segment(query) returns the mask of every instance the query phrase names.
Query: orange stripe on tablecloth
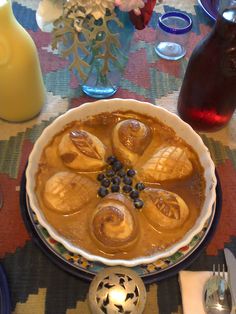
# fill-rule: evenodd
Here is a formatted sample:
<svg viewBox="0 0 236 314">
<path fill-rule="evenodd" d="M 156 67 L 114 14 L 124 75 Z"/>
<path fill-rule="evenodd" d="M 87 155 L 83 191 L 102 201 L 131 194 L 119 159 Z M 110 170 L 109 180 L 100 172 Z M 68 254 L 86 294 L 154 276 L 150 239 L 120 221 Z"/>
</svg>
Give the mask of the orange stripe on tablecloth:
<svg viewBox="0 0 236 314">
<path fill-rule="evenodd" d="M 0 258 L 6 254 L 15 252 L 16 248 L 22 247 L 29 238 L 29 236 L 27 232 L 23 221 L 21 215 L 19 201 L 19 184 L 18 180 L 11 179 L 5 175 L 0 175 L 0 179 L 3 191 L 4 201 L 3 207 L 0 211 Z"/>
<path fill-rule="evenodd" d="M 219 174 L 221 184 L 223 197 L 222 208 L 221 216 L 214 236 L 207 248 L 207 255 L 217 255 L 219 250 L 224 248 L 225 244 L 229 242 L 231 237 L 236 235 L 236 189 L 235 191 L 236 183 L 236 171 L 231 161 L 227 159 L 225 162 L 217 166 L 218 176 Z"/>
<path fill-rule="evenodd" d="M 0 180 L 4 198 L 4 202 L 3 207 L 0 211 L 0 258 L 6 254 L 15 252 L 16 249 L 23 246 L 28 239 L 29 241 L 29 236 L 26 229 L 21 215 L 20 204 L 19 195 L 20 197 L 20 190 L 19 190 L 22 174 L 24 170 L 28 157 L 33 145 L 29 140 L 24 140 L 22 146 L 18 172 L 17 179 L 10 178 L 5 174 L 0 174 Z"/>
<path fill-rule="evenodd" d="M 141 48 L 140 50 L 133 52 L 130 53 L 128 63 L 126 69 L 124 73 L 124 78 L 137 85 L 141 87 L 142 88 L 150 89 L 152 85 L 151 81 L 151 75 L 150 77 L 149 69 L 150 65 L 148 63 L 147 56 L 147 52 L 145 48 Z M 142 67 L 140 67 L 140 64 L 142 64 Z M 133 74 L 136 73 L 135 75 Z"/>
</svg>

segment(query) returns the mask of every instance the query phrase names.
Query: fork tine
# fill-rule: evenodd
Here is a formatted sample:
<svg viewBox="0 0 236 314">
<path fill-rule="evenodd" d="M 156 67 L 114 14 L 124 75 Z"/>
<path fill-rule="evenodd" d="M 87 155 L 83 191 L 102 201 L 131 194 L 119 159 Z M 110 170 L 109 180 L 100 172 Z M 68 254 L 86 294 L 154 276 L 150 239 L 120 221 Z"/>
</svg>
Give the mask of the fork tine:
<svg viewBox="0 0 236 314">
<path fill-rule="evenodd" d="M 223 277 L 225 280 L 225 265 L 223 263 L 223 267 L 222 265 L 223 269 L 222 271 L 223 273 Z"/>
<path fill-rule="evenodd" d="M 225 264 L 221 263 L 223 264 L 214 264 L 212 265 L 213 269 L 213 271 L 212 275 L 205 285 L 204 296 L 204 304 L 205 308 L 208 312 L 206 313 L 216 313 L 220 312 L 225 313 L 230 313 L 231 309 L 231 301 L 229 301 L 229 289 L 227 283 L 227 279 L 224 278 L 228 276 L 227 275 L 225 271 Z M 219 309 L 220 311 L 217 310 Z"/>
<path fill-rule="evenodd" d="M 213 264 L 213 277 L 215 274 L 215 264 Z"/>
<path fill-rule="evenodd" d="M 225 297 L 225 293 L 227 288 L 227 282 L 225 276 L 226 278 L 225 271 L 225 264 L 222 264 L 222 275 L 219 276 L 223 279 L 219 280 L 218 292 L 219 296 L 219 298 L 222 302 L 223 301 Z"/>
</svg>

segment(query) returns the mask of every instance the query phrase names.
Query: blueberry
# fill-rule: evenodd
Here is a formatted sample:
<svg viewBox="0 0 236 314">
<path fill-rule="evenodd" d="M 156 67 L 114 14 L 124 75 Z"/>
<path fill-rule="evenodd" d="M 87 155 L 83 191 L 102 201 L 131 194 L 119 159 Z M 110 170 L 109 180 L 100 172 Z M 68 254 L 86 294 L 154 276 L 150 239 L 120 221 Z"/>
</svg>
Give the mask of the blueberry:
<svg viewBox="0 0 236 314">
<path fill-rule="evenodd" d="M 111 191 L 114 192 L 119 192 L 120 188 L 121 187 L 117 184 L 112 184 L 111 187 Z"/>
<path fill-rule="evenodd" d="M 132 187 L 129 185 L 124 185 L 122 189 L 125 193 L 128 193 L 132 191 Z"/>
<path fill-rule="evenodd" d="M 136 172 L 134 171 L 136 170 L 130 169 L 127 171 L 127 175 L 130 177 L 131 177 L 135 176 Z"/>
<path fill-rule="evenodd" d="M 116 172 L 123 168 L 123 166 L 121 162 L 119 161 L 117 161 L 113 163 L 112 168 L 112 169 Z"/>
<path fill-rule="evenodd" d="M 139 209 L 143 207 L 144 203 L 141 199 L 138 198 L 134 200 L 134 204 L 135 208 Z"/>
<path fill-rule="evenodd" d="M 120 169 L 117 173 L 119 177 L 123 177 L 126 176 L 126 172 L 123 168 L 121 169 Z"/>
<path fill-rule="evenodd" d="M 105 197 L 109 192 L 107 188 L 106 190 L 106 188 L 102 186 L 102 188 L 101 186 L 98 190 L 98 195 L 101 197 Z"/>
<path fill-rule="evenodd" d="M 114 156 L 112 155 L 108 157 L 107 160 L 106 160 L 109 165 L 113 165 L 113 163 L 117 161 L 117 158 Z"/>
<path fill-rule="evenodd" d="M 97 179 L 98 181 L 102 181 L 105 177 L 104 173 L 99 173 L 97 177 Z"/>
<path fill-rule="evenodd" d="M 139 196 L 139 192 L 136 190 L 132 190 L 129 195 L 131 195 L 129 196 L 133 199 L 137 199 Z"/>
<path fill-rule="evenodd" d="M 113 184 L 118 184 L 119 185 L 121 181 L 122 180 L 118 177 L 113 177 L 111 180 Z"/>
<path fill-rule="evenodd" d="M 104 187 L 109 187 L 110 183 L 111 183 L 109 179 L 105 178 L 101 181 L 101 185 Z"/>
<path fill-rule="evenodd" d="M 114 170 L 110 169 L 109 168 L 106 172 L 106 176 L 109 177 L 113 177 L 115 174 Z"/>
<path fill-rule="evenodd" d="M 127 185 L 132 185 L 132 179 L 130 177 L 126 176 L 123 178 L 123 183 Z"/>
<path fill-rule="evenodd" d="M 136 189 L 140 191 L 144 190 L 145 189 L 145 185 L 141 182 L 138 182 L 135 186 Z"/>
</svg>

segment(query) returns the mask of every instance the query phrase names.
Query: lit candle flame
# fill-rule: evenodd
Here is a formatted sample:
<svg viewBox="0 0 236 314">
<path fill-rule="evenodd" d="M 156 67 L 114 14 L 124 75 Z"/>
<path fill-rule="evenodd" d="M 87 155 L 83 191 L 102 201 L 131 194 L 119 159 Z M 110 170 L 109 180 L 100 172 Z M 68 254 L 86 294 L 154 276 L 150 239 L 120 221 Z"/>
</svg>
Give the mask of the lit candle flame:
<svg viewBox="0 0 236 314">
<path fill-rule="evenodd" d="M 109 293 L 110 300 L 115 304 L 121 304 L 125 301 L 126 297 L 126 293 L 125 290 L 119 287 L 114 287 L 114 289 L 113 287 Z"/>
</svg>

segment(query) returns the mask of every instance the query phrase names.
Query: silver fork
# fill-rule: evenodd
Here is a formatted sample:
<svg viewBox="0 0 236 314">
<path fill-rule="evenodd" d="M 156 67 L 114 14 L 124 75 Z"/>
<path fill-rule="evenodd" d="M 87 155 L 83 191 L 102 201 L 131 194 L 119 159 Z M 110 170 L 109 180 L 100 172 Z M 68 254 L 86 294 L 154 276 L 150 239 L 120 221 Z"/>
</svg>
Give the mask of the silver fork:
<svg viewBox="0 0 236 314">
<path fill-rule="evenodd" d="M 218 292 L 219 298 L 222 302 L 224 300 L 225 296 L 225 292 L 227 288 L 228 284 L 228 281 L 226 280 L 225 273 L 225 266 L 223 263 L 222 270 L 222 274 L 221 276 L 220 268 L 220 264 L 218 264 L 218 273 L 217 275 L 219 276 L 218 287 Z M 222 277 L 223 279 L 223 280 L 221 279 Z"/>
<path fill-rule="evenodd" d="M 222 276 L 220 270 L 221 268 L 219 264 L 218 267 L 217 274 L 216 271 L 215 265 L 213 265 L 213 275 L 209 278 L 204 287 L 204 307 L 207 314 L 219 314 L 217 313 L 226 314 L 230 314 L 232 306 L 232 300 L 227 280 L 226 281 L 225 271 L 225 267 L 223 264 L 222 269 Z"/>
</svg>

